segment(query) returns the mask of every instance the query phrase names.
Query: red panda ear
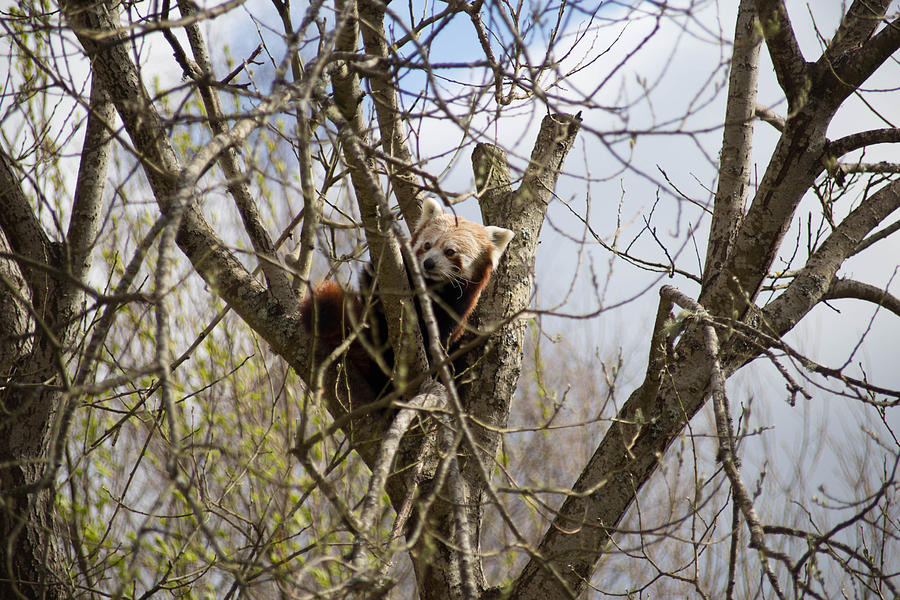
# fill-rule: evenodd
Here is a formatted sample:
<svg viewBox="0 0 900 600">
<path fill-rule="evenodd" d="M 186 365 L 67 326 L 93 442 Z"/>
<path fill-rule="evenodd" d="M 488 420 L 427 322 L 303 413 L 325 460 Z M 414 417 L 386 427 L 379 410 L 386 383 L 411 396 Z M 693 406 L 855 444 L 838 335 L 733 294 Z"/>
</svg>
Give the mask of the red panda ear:
<svg viewBox="0 0 900 600">
<path fill-rule="evenodd" d="M 492 246 L 491 255 L 493 266 L 496 267 L 499 260 L 503 253 L 514 236 L 513 230 L 492 226 L 486 226 L 485 231 Z"/>
<path fill-rule="evenodd" d="M 443 213 L 442 207 L 439 201 L 432 197 L 427 197 L 423 203 L 421 215 L 416 225 L 415 229 L 419 229 L 429 220 Z"/>
</svg>

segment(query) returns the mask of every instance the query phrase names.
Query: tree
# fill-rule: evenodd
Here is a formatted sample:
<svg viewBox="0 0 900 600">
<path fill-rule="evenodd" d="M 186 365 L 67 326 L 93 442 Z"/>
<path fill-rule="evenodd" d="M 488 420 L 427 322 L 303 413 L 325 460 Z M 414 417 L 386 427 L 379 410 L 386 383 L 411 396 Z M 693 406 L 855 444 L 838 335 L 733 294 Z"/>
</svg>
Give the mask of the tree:
<svg viewBox="0 0 900 600">
<path fill-rule="evenodd" d="M 680 118 L 653 120 L 659 82 L 639 73 L 637 98 L 622 75 L 670 22 L 690 33 L 713 33 L 708 4 L 456 3 L 401 7 L 372 0 L 257 4 L 64 2 L 23 2 L 2 12 L 9 60 L 0 148 L 0 317 L 2 530 L 0 597 L 188 596 L 381 597 L 464 598 L 562 598 L 594 593 L 695 593 L 705 596 L 831 597 L 841 587 L 864 597 L 897 596 L 898 525 L 896 475 L 900 449 L 892 427 L 899 391 L 868 376 L 866 364 L 833 367 L 796 348 L 789 335 L 819 305 L 849 299 L 900 316 L 900 302 L 888 289 L 838 274 L 855 255 L 871 254 L 899 229 L 889 218 L 900 205 L 899 167 L 891 161 L 863 162 L 873 146 L 900 142 L 900 130 L 877 110 L 868 81 L 896 64 L 900 25 L 887 0 L 855 0 L 838 15 L 833 31 L 815 26 L 817 57 L 805 50 L 783 0 L 741 0 L 732 12 L 733 42 L 710 35 L 728 58 L 687 101 Z M 639 329 L 650 345 L 646 367 L 621 406 L 615 401 L 621 373 L 639 367 L 542 352 L 543 319 L 568 314 L 535 301 L 534 277 L 542 228 L 554 203 L 568 208 L 584 223 L 583 234 L 563 229 L 585 252 L 589 239 L 615 260 L 654 275 L 623 297 L 660 293 L 655 319 Z M 738 373 L 769 363 L 788 386 L 791 401 L 829 392 L 856 402 L 874 423 L 865 433 L 876 453 L 864 469 L 847 468 L 857 496 L 815 503 L 765 488 L 765 476 L 741 465 L 742 449 L 763 433 L 744 406 L 735 429 L 732 404 Z M 463 344 L 465 367 L 452 374 L 445 352 L 409 329 L 410 299 L 427 295 L 420 277 L 407 274 L 409 247 L 403 224 L 415 223 L 425 193 L 452 206 L 474 194 L 484 220 L 517 233 L 480 302 Z M 390 294 L 383 298 L 395 355 L 395 393 L 374 401 L 360 372 L 319 346 L 298 317 L 301 300 L 322 275 L 344 282 L 367 259 Z M 618 162 L 614 168 L 657 186 L 660 194 L 634 241 L 621 248 L 621 221 L 605 241 L 590 222 L 590 192 L 602 177 L 569 165 L 579 140 Z M 688 195 L 662 166 L 662 181 L 633 157 L 643 138 L 661 136 L 704 145 L 710 132 L 721 137 L 714 190 Z M 547 389 L 569 385 L 587 408 L 610 398 L 595 414 L 564 426 L 578 434 L 591 457 L 574 465 L 563 447 L 546 444 L 568 395 L 554 399 Z M 833 119 L 860 97 L 889 126 L 832 134 Z M 782 97 L 766 108 L 757 101 L 764 45 Z M 659 203 L 694 213 L 687 233 L 659 231 Z M 532 148 L 502 143 L 523 111 L 545 115 L 526 130 Z M 586 296 L 597 305 L 564 321 L 577 324 L 616 307 L 594 281 Z M 451 192 L 460 153 L 471 154 L 475 193 Z M 754 174 L 756 125 L 774 128 L 778 137 Z M 725 74 L 724 120 L 694 125 L 716 103 L 718 74 Z M 702 268 L 690 269 L 686 249 L 702 231 L 707 238 Z M 606 58 L 607 75 L 586 91 L 576 80 Z M 521 429 L 510 426 L 510 414 L 545 409 Z M 584 187 L 564 198 L 562 175 L 577 175 Z M 214 45 L 224 31 L 243 61 L 224 64 L 232 49 Z M 767 502 L 795 502 L 800 511 L 762 512 Z M 565 480 L 554 485 L 547 465 L 566 461 Z M 714 418 L 708 433 L 694 416 L 709 404 Z M 623 93 L 612 107 L 600 99 L 618 82 Z M 528 445 L 540 448 L 537 462 L 515 458 Z M 621 126 L 597 126 L 596 113 L 615 115 Z M 236 32 L 253 32 L 260 46 L 247 48 Z M 677 467 L 690 445 L 690 478 Z M 604 374 L 598 389 L 578 371 Z M 801 206 L 818 206 L 803 224 Z M 866 334 L 850 342 L 852 359 Z"/>
</svg>

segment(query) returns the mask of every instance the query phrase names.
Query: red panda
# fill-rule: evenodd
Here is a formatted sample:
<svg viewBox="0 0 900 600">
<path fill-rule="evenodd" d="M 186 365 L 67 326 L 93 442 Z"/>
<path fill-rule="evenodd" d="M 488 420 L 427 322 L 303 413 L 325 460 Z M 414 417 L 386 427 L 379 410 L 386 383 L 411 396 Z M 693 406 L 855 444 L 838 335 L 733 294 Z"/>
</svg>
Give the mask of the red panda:
<svg viewBox="0 0 900 600">
<path fill-rule="evenodd" d="M 411 242 L 413 253 L 425 278 L 438 327 L 441 346 L 451 351 L 465 330 L 467 321 L 478 302 L 481 293 L 514 233 L 507 229 L 479 224 L 443 211 L 440 203 L 434 197 L 424 200 L 421 216 L 412 233 Z M 353 329 L 353 325 L 364 325 L 360 332 L 366 339 L 351 343 L 347 351 L 347 359 L 370 384 L 376 395 L 388 387 L 390 372 L 393 366 L 393 353 L 387 338 L 387 323 L 379 300 L 377 283 L 373 285 L 372 267 L 368 265 L 361 275 L 361 293 L 345 293 L 335 281 L 325 281 L 306 297 L 301 307 L 301 316 L 304 327 L 316 336 L 317 356 L 325 357 L 341 344 L 347 332 Z M 371 353 L 375 348 L 384 360 L 380 367 Z M 428 334 L 420 315 L 419 326 L 427 344 Z"/>
</svg>

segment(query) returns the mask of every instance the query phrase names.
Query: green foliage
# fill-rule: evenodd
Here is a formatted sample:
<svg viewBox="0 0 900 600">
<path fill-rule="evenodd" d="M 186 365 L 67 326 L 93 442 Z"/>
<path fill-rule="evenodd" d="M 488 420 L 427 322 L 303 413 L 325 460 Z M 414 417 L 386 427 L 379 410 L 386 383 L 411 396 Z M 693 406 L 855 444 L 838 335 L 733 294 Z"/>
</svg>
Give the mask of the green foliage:
<svg viewBox="0 0 900 600">
<path fill-rule="evenodd" d="M 334 585 L 346 576 L 345 567 L 321 557 L 346 552 L 349 539 L 343 525 L 317 491 L 314 481 L 298 468 L 289 454 L 298 407 L 293 400 L 300 380 L 244 327 L 241 321 L 230 314 L 196 346 L 171 377 L 177 438 L 170 437 L 155 375 L 139 377 L 126 386 L 83 398 L 74 420 L 69 445 L 70 462 L 62 469 L 57 504 L 61 519 L 70 524 L 70 546 L 91 568 L 72 572 L 75 579 L 132 598 L 157 588 L 181 598 L 216 597 L 223 574 L 243 578 L 251 588 L 270 589 L 280 580 L 307 581 L 317 585 Z M 152 362 L 156 349 L 155 314 L 152 305 L 134 300 L 122 306 L 104 348 L 104 359 L 96 371 L 97 380 L 123 374 Z M 197 277 L 185 276 L 169 294 L 168 303 L 179 308 L 170 312 L 173 355 L 180 356 L 222 308 L 216 301 L 197 302 L 196 298 L 210 298 Z M 110 250 L 102 254 L 103 277 L 116 282 L 148 224 L 148 213 L 124 202 L 124 184 L 121 204 L 114 210 L 106 236 Z M 326 464 L 329 478 L 349 499 L 359 487 L 359 465 L 345 459 L 340 439 L 327 438 L 310 450 L 314 461 Z M 157 255 L 151 251 L 143 266 L 137 289 L 151 290 Z M 316 431 L 328 422 L 320 407 L 306 404 L 309 426 Z M 179 490 L 168 469 L 173 452 L 188 487 Z"/>
</svg>

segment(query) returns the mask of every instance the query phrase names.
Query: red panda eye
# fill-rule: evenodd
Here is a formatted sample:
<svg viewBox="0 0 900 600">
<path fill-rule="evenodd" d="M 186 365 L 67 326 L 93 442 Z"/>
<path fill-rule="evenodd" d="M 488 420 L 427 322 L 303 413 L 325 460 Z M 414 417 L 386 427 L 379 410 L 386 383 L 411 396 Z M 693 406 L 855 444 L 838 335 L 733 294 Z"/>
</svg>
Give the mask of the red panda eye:
<svg viewBox="0 0 900 600">
<path fill-rule="evenodd" d="M 423 247 L 426 251 L 430 249 L 431 248 L 431 244 L 429 242 L 425 242 Z"/>
<path fill-rule="evenodd" d="M 452 257 L 456 252 L 454 249 L 450 248 L 449 248 L 445 250 L 444 254 L 448 257 Z"/>
</svg>

